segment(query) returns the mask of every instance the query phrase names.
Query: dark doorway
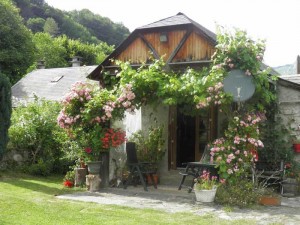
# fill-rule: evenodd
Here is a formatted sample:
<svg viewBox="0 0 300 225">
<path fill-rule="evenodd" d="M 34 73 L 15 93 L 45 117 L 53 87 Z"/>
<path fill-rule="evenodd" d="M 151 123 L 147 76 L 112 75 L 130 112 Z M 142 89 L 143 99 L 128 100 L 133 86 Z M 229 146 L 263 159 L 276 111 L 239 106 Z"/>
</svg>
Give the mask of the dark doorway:
<svg viewBox="0 0 300 225">
<path fill-rule="evenodd" d="M 195 161 L 195 117 L 189 116 L 182 114 L 179 109 L 177 112 L 177 155 L 176 166 L 179 167 L 185 167 L 186 163 L 188 162 Z"/>
</svg>

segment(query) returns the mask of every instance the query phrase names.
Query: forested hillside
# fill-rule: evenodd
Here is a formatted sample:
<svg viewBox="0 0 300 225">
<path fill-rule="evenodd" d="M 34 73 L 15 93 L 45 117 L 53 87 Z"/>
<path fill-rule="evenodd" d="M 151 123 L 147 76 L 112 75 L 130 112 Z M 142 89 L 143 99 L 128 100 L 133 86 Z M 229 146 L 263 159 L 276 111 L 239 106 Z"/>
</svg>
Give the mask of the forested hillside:
<svg viewBox="0 0 300 225">
<path fill-rule="evenodd" d="M 113 50 L 115 45 L 120 44 L 126 37 L 129 33 L 129 30 L 121 24 L 116 24 L 106 18 L 94 14 L 87 10 L 68 12 L 61 11 L 47 5 L 44 0 L 0 0 L 0 72 L 9 78 L 10 82 L 14 84 L 26 74 L 36 68 L 37 61 L 44 60 L 47 68 L 68 67 L 73 56 L 81 56 L 84 65 L 97 65 L 103 61 Z"/>
<path fill-rule="evenodd" d="M 48 5 L 47 1 L 41 0 L 12 0 L 20 10 L 20 15 L 23 17 L 25 25 L 34 33 L 39 32 L 47 32 L 52 36 L 56 36 L 65 34 L 68 37 L 72 39 L 79 39 L 84 42 L 97 44 L 103 41 L 110 45 L 119 45 L 130 33 L 128 29 L 122 24 L 113 22 L 108 18 L 97 15 L 86 9 L 85 10 L 68 12 L 59 10 Z"/>
</svg>

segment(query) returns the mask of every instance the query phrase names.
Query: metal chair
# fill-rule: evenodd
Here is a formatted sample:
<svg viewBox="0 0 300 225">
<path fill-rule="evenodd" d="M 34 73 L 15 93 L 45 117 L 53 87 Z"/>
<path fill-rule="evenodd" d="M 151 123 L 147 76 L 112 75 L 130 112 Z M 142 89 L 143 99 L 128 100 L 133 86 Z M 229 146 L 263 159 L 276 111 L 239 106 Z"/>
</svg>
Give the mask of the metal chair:
<svg viewBox="0 0 300 225">
<path fill-rule="evenodd" d="M 127 164 L 129 171 L 128 179 L 126 181 L 124 185 L 124 189 L 126 189 L 128 185 L 128 184 L 133 182 L 134 178 L 138 178 L 138 179 L 142 184 L 144 188 L 145 191 L 148 191 L 147 187 L 147 183 L 145 181 L 145 175 L 149 175 L 151 180 L 154 187 L 157 188 L 156 184 L 154 181 L 153 174 L 156 174 L 155 164 L 154 163 L 146 162 L 138 162 L 136 151 L 136 147 L 134 142 L 127 142 L 126 145 L 127 160 Z"/>
</svg>

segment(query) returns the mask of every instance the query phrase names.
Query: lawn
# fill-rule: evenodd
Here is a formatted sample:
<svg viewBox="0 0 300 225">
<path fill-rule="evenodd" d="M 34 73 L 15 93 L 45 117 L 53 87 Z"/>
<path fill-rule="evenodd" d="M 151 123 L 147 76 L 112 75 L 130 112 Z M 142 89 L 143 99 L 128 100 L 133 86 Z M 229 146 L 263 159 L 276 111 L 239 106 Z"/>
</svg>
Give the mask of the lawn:
<svg viewBox="0 0 300 225">
<path fill-rule="evenodd" d="M 152 224 L 158 225 L 159 224 L 219 224 L 254 224 L 254 221 L 247 221 L 243 220 L 237 221 L 222 221 L 210 215 L 203 216 L 199 216 L 187 213 L 168 213 L 155 210 L 145 209 L 138 209 L 111 205 L 111 206 L 92 203 L 81 202 L 58 199 L 54 196 L 75 191 L 86 191 L 83 189 L 68 189 L 63 187 L 62 182 L 62 176 L 53 176 L 45 178 L 41 177 L 34 177 L 22 174 L 6 173 L 0 172 L 0 225 L 46 225 L 50 224 L 61 225 L 70 225 L 75 224 L 94 225 L 92 224 L 103 225 L 124 224 L 129 225 Z"/>
</svg>

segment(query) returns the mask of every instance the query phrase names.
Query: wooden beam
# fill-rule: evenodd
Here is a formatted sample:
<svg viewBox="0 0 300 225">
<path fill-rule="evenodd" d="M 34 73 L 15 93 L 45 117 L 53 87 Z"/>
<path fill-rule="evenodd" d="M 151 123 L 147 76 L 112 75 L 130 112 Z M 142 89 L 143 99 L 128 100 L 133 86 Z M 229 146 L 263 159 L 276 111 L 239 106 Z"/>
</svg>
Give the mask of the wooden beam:
<svg viewBox="0 0 300 225">
<path fill-rule="evenodd" d="M 186 41 L 188 37 L 189 37 L 192 32 L 192 29 L 188 29 L 184 36 L 183 37 L 178 45 L 171 54 L 167 61 L 166 62 L 167 65 L 171 62 L 181 48 Z"/>
<path fill-rule="evenodd" d="M 138 35 L 147 46 L 151 51 L 156 59 L 159 59 L 160 57 L 158 53 L 157 52 L 153 47 L 144 37 L 140 32 Z"/>
</svg>

